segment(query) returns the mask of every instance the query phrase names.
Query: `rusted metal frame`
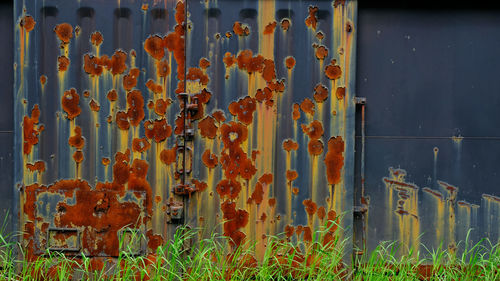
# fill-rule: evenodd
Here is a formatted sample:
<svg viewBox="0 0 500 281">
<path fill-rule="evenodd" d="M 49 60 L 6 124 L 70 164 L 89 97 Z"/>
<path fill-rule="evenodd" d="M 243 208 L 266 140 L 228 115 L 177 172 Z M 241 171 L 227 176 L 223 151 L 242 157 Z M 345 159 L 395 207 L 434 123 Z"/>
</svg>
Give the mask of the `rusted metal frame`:
<svg viewBox="0 0 500 281">
<path fill-rule="evenodd" d="M 368 206 L 365 203 L 365 138 L 366 126 L 365 117 L 366 97 L 355 97 L 356 108 L 361 111 L 361 140 L 360 163 L 360 182 L 359 187 L 354 187 L 360 189 L 359 192 L 360 196 L 355 196 L 354 198 L 353 215 L 353 264 L 355 270 L 361 261 L 362 257 L 366 251 L 366 235 L 367 219 L 366 215 Z M 358 193 L 354 193 L 358 195 Z"/>
</svg>

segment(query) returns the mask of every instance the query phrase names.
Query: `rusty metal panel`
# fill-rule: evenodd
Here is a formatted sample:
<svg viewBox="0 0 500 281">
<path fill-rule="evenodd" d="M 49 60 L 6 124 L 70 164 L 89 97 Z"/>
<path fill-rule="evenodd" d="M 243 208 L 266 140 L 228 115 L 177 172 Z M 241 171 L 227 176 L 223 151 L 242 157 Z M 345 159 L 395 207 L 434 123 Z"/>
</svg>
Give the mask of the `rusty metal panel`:
<svg viewBox="0 0 500 281">
<path fill-rule="evenodd" d="M 146 239 L 133 247 L 138 254 L 154 250 L 167 238 L 166 209 L 173 197 L 171 189 L 175 182 L 172 162 L 176 157 L 174 136 L 172 132 L 175 117 L 180 111 L 176 92 L 183 92 L 184 60 L 183 24 L 185 11 L 183 1 L 150 1 L 143 3 L 136 1 L 50 1 L 15 1 L 14 13 L 15 63 L 15 178 L 19 192 L 16 199 L 20 213 L 20 230 L 25 232 L 23 242 L 31 257 L 43 254 L 46 250 L 63 251 L 70 255 L 105 256 L 118 256 L 120 240 L 143 234 Z"/>
<path fill-rule="evenodd" d="M 14 1 L 15 59 L 14 107 L 15 113 L 15 178 L 18 190 L 15 200 L 20 211 L 19 229 L 24 232 L 23 242 L 31 258 L 50 250 L 95 257 L 116 257 L 119 250 L 119 240 L 142 233 L 146 239 L 133 247 L 138 254 L 153 251 L 168 239 L 179 224 L 204 227 L 208 231 L 215 230 L 230 237 L 232 246 L 245 242 L 257 242 L 257 253 L 262 255 L 267 236 L 287 232 L 288 238 L 310 241 L 312 231 L 342 215 L 342 236 L 351 236 L 354 151 L 354 75 L 356 35 L 356 1 L 244 1 L 188 1 L 187 6 L 181 1 L 68 1 L 47 0 L 43 1 Z"/>
<path fill-rule="evenodd" d="M 242 238 L 256 242 L 257 252 L 263 254 L 267 236 L 285 232 L 290 239 L 311 240 L 310 231 L 316 229 L 330 218 L 343 215 L 344 237 L 351 237 L 354 153 L 354 77 L 356 30 L 356 1 L 218 1 L 187 2 L 192 28 L 188 36 L 188 79 L 192 78 L 193 88 L 204 89 L 200 98 L 202 113 L 197 115 L 195 125 L 197 134 L 193 146 L 193 180 L 208 190 L 191 198 L 186 215 L 190 224 L 212 227 L 236 211 L 242 214 L 241 223 L 235 226 L 228 222 L 218 227 L 239 244 Z"/>
<path fill-rule="evenodd" d="M 499 141 L 497 128 L 499 124 L 498 105 L 500 101 L 496 93 L 500 90 L 496 73 L 500 63 L 496 54 L 500 36 L 497 28 L 500 24 L 498 9 L 456 9 L 448 6 L 437 9 L 421 2 L 416 10 L 399 7 L 360 7 L 357 86 L 358 94 L 367 97 L 366 114 L 366 176 L 357 175 L 357 181 L 366 183 L 365 198 L 358 198 L 368 205 L 367 245 L 371 250 L 382 240 L 399 240 L 407 247 L 413 247 L 426 254 L 424 246 L 437 248 L 442 241 L 444 248 L 454 249 L 461 246 L 471 228 L 470 239 L 475 243 L 484 238 L 489 238 L 493 244 L 500 240 L 500 198 L 498 174 Z M 356 137 L 361 144 L 361 130 Z"/>
</svg>

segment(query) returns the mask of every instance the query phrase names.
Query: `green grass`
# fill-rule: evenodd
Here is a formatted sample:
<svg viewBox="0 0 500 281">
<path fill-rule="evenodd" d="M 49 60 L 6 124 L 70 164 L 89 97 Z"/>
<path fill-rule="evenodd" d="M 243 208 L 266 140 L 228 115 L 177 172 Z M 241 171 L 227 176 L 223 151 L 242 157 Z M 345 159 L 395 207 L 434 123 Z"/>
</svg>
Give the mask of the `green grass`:
<svg viewBox="0 0 500 281">
<path fill-rule="evenodd" d="M 115 261 L 99 260 L 104 263 L 95 267 L 96 260 L 83 256 L 77 258 L 69 257 L 57 252 L 47 252 L 46 256 L 33 262 L 27 262 L 21 246 L 12 235 L 3 235 L 3 228 L 0 229 L 0 280 L 72 280 L 71 278 L 86 280 L 190 280 L 194 281 L 209 280 L 419 280 L 422 276 L 418 272 L 427 267 L 431 276 L 429 280 L 500 280 L 500 248 L 498 244 L 494 245 L 485 239 L 473 244 L 467 239 L 460 245 L 464 252 L 457 255 L 442 247 L 435 249 L 426 249 L 425 257 L 417 251 L 410 249 L 402 256 L 397 258 L 400 249 L 396 242 L 383 242 L 368 255 L 361 258 L 361 262 L 353 265 L 345 260 L 344 251 L 347 240 L 334 239 L 328 247 L 320 243 L 326 231 L 316 231 L 313 236 L 313 242 L 308 243 L 300 242 L 294 243 L 284 240 L 282 235 L 269 238 L 264 256 L 257 261 L 254 257 L 255 245 L 248 243 L 230 253 L 227 238 L 214 234 L 205 239 L 198 239 L 198 230 L 179 229 L 173 239 L 157 249 L 156 253 L 143 256 L 134 256 L 135 250 L 120 244 L 121 253 Z M 131 239 L 145 239 L 139 236 Z M 190 245 L 188 241 L 197 241 Z"/>
</svg>

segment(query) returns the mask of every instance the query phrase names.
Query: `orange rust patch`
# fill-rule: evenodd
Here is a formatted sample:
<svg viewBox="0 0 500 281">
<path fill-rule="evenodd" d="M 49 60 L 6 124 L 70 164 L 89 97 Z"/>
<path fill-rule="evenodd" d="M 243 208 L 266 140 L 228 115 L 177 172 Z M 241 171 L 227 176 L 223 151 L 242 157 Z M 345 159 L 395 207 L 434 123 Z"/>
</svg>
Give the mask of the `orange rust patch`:
<svg viewBox="0 0 500 281">
<path fill-rule="evenodd" d="M 264 194 L 263 185 L 259 182 L 257 182 L 253 191 L 250 198 L 252 202 L 253 202 L 258 205 L 259 205 L 262 203 Z"/>
<path fill-rule="evenodd" d="M 70 62 L 70 60 L 65 56 L 59 56 L 58 59 L 58 70 L 59 72 L 63 72 L 67 70 L 69 66 Z"/>
<path fill-rule="evenodd" d="M 150 5 L 145 3 L 141 5 L 141 10 L 146 11 L 148 10 L 149 6 Z"/>
<path fill-rule="evenodd" d="M 316 48 L 315 53 L 316 58 L 320 60 L 324 60 L 328 55 L 328 50 L 325 46 L 321 45 Z"/>
<path fill-rule="evenodd" d="M 29 32 L 33 30 L 36 24 L 36 22 L 33 18 L 33 17 L 29 15 L 25 15 L 21 20 L 19 24 L 20 24 L 21 27 L 25 29 L 26 32 Z"/>
<path fill-rule="evenodd" d="M 263 71 L 264 63 L 264 57 L 260 55 L 254 56 L 252 51 L 248 49 L 240 51 L 236 59 L 238 64 L 239 69 L 243 70 L 247 70 L 248 73 L 261 72 Z"/>
<path fill-rule="evenodd" d="M 311 216 L 315 214 L 317 210 L 317 205 L 312 200 L 308 199 L 307 199 L 302 202 L 305 207 L 305 209 L 308 215 Z"/>
<path fill-rule="evenodd" d="M 73 36 L 73 28 L 70 24 L 66 23 L 62 23 L 55 26 L 54 31 L 59 39 L 60 40 L 64 43 L 69 43 L 70 40 Z"/>
<path fill-rule="evenodd" d="M 224 179 L 219 182 L 216 187 L 216 190 L 219 195 L 222 199 L 227 196 L 229 199 L 233 200 L 237 198 L 241 189 L 241 184 L 237 181 L 235 181 L 231 179 Z"/>
<path fill-rule="evenodd" d="M 221 110 L 217 110 L 212 113 L 212 115 L 215 119 L 217 122 L 221 123 L 225 121 L 226 119 L 224 112 Z"/>
<path fill-rule="evenodd" d="M 269 185 L 270 184 L 273 182 L 273 174 L 269 173 L 265 173 L 267 174 L 264 174 L 257 180 L 263 184 Z"/>
<path fill-rule="evenodd" d="M 99 46 L 101 45 L 103 41 L 103 37 L 101 33 L 97 31 L 96 31 L 92 33 L 91 36 L 90 40 L 93 45 L 95 46 Z"/>
<path fill-rule="evenodd" d="M 149 100 L 147 106 L 149 109 L 154 109 L 155 105 L 153 101 L 151 100 Z"/>
<path fill-rule="evenodd" d="M 81 126 L 76 126 L 74 130 L 74 135 L 69 137 L 68 141 L 69 145 L 78 149 L 82 149 L 83 148 L 85 143 L 85 139 L 82 136 Z"/>
<path fill-rule="evenodd" d="M 133 90 L 127 94 L 127 102 L 128 106 L 127 115 L 129 119 L 130 124 L 133 126 L 138 126 L 145 116 L 144 109 L 144 100 L 141 91 L 137 90 Z"/>
<path fill-rule="evenodd" d="M 161 60 L 164 57 L 165 53 L 163 40 L 160 36 L 156 35 L 151 35 L 146 39 L 144 44 L 144 48 L 148 54 L 152 57 L 157 60 Z"/>
<path fill-rule="evenodd" d="M 320 31 L 319 30 L 316 34 L 316 38 L 320 40 L 323 40 L 324 38 L 324 34 Z"/>
<path fill-rule="evenodd" d="M 43 87 L 45 85 L 47 81 L 47 77 L 45 75 L 41 75 L 40 78 L 40 82 Z"/>
<path fill-rule="evenodd" d="M 271 208 L 275 207 L 276 203 L 276 199 L 274 198 L 269 198 L 268 201 L 268 203 Z"/>
<path fill-rule="evenodd" d="M 251 98 L 250 96 L 246 96 L 246 97 L 235 102 L 230 103 L 229 108 L 230 113 L 234 116 L 237 116 L 238 120 L 243 123 L 247 125 L 251 124 L 253 119 L 253 114 L 256 109 L 256 104 L 255 99 Z"/>
<path fill-rule="evenodd" d="M 164 164 L 169 165 L 175 162 L 176 158 L 176 155 L 177 147 L 174 146 L 173 148 L 169 149 L 163 149 L 160 154 L 160 159 Z"/>
<path fill-rule="evenodd" d="M 132 90 L 137 84 L 137 79 L 140 73 L 139 69 L 137 68 L 132 68 L 131 70 L 130 68 L 129 74 L 125 75 L 122 82 L 125 90 L 128 91 Z"/>
<path fill-rule="evenodd" d="M 303 112 L 312 116 L 314 116 L 315 109 L 315 105 L 314 104 L 309 98 L 305 98 L 300 105 L 300 108 Z"/>
<path fill-rule="evenodd" d="M 79 106 L 79 96 L 74 88 L 70 88 L 72 89 L 65 91 L 61 101 L 62 103 L 63 110 L 67 113 L 67 119 L 72 120 L 76 117 L 81 114 L 81 109 Z"/>
<path fill-rule="evenodd" d="M 196 191 L 202 192 L 202 191 L 206 190 L 208 186 L 206 182 L 195 180 L 197 179 L 192 179 L 192 182 L 195 186 Z"/>
<path fill-rule="evenodd" d="M 288 56 L 285 60 L 285 64 L 288 70 L 289 69 L 293 69 L 296 63 L 295 58 L 291 56 Z"/>
<path fill-rule="evenodd" d="M 223 58 L 223 61 L 227 68 L 231 67 L 233 65 L 238 62 L 237 61 L 235 55 L 233 55 L 229 52 L 226 52 Z"/>
<path fill-rule="evenodd" d="M 200 68 L 194 68 L 192 67 L 188 69 L 187 80 L 195 81 L 197 80 L 203 85 L 207 85 L 209 81 L 209 77 L 205 74 L 203 72 Z"/>
<path fill-rule="evenodd" d="M 127 58 L 127 54 L 124 52 L 120 50 L 116 50 L 111 59 L 107 63 L 107 69 L 110 70 L 113 76 L 119 74 L 123 74 L 127 68 L 126 64 L 125 63 Z"/>
<path fill-rule="evenodd" d="M 173 52 L 174 58 L 177 64 L 177 75 L 178 83 L 177 88 L 174 92 L 179 93 L 184 92 L 184 87 L 183 83 L 184 77 L 184 71 L 185 63 L 184 52 L 185 46 L 183 22 L 184 18 L 184 3 L 179 1 L 176 6 L 176 11 L 175 16 L 177 24 L 174 28 L 176 30 L 167 34 L 163 39 L 163 44 L 169 51 Z"/>
<path fill-rule="evenodd" d="M 108 166 L 110 163 L 110 159 L 105 157 L 104 156 L 101 160 L 101 162 L 104 166 Z"/>
<path fill-rule="evenodd" d="M 323 220 L 326 215 L 326 211 L 324 207 L 322 206 L 320 206 L 317 211 L 317 215 L 320 220 Z"/>
<path fill-rule="evenodd" d="M 310 227 L 309 226 L 305 226 L 303 229 L 304 235 L 303 233 L 303 237 L 304 241 L 308 242 L 312 242 L 312 231 Z"/>
<path fill-rule="evenodd" d="M 83 93 L 83 95 L 86 99 L 87 98 L 90 96 L 90 92 L 87 90 L 86 89 Z"/>
<path fill-rule="evenodd" d="M 312 155 L 316 156 L 322 154 L 323 150 L 323 143 L 321 140 L 315 139 L 313 139 L 309 141 L 308 146 L 308 151 L 310 155 Z"/>
<path fill-rule="evenodd" d="M 296 120 L 300 119 L 300 113 L 299 108 L 300 108 L 299 104 L 295 103 L 294 103 L 292 107 L 292 119 L 296 121 Z"/>
<path fill-rule="evenodd" d="M 320 83 L 315 86 L 314 91 L 313 97 L 317 103 L 321 103 L 325 101 L 328 97 L 328 88 L 322 84 Z"/>
<path fill-rule="evenodd" d="M 298 174 L 297 171 L 293 170 L 287 170 L 286 173 L 286 177 L 289 182 L 296 180 L 298 178 Z"/>
<path fill-rule="evenodd" d="M 171 136 L 172 132 L 172 127 L 167 123 L 166 119 L 158 119 L 153 121 L 149 120 L 148 120 L 144 122 L 145 134 L 148 139 L 154 139 L 156 143 L 162 142 L 163 141 L 167 138 Z"/>
<path fill-rule="evenodd" d="M 294 195 L 298 195 L 299 191 L 299 189 L 295 187 L 292 188 L 292 192 Z"/>
<path fill-rule="evenodd" d="M 151 79 L 150 79 L 145 83 L 146 87 L 154 93 L 157 94 L 161 94 L 163 91 L 163 87 L 159 84 L 153 83 L 155 82 Z"/>
<path fill-rule="evenodd" d="M 105 64 L 102 59 L 99 58 L 95 56 L 87 54 L 85 54 L 84 57 L 84 71 L 92 76 L 97 76 L 101 75 L 103 71 L 103 67 Z"/>
<path fill-rule="evenodd" d="M 238 35 L 239 36 L 247 36 L 250 34 L 250 30 L 248 26 L 248 25 L 243 24 L 237 21 L 233 24 L 233 30 L 234 34 Z"/>
<path fill-rule="evenodd" d="M 77 150 L 73 155 L 73 158 L 76 163 L 80 163 L 82 162 L 84 158 L 83 153 L 81 150 Z"/>
<path fill-rule="evenodd" d="M 165 115 L 168 107 L 172 102 L 171 98 L 166 100 L 162 99 L 158 99 L 156 100 L 155 109 L 155 113 L 161 116 Z"/>
<path fill-rule="evenodd" d="M 298 150 L 299 146 L 297 142 L 296 142 L 291 139 L 286 139 L 283 143 L 283 149 L 288 152 L 292 151 L 293 149 L 294 151 Z"/>
<path fill-rule="evenodd" d="M 210 116 L 208 116 L 199 122 L 198 127 L 200 129 L 200 133 L 202 137 L 206 137 L 210 139 L 214 139 L 216 137 L 217 133 L 217 128 L 215 124 L 216 119 Z"/>
<path fill-rule="evenodd" d="M 240 245 L 245 239 L 246 235 L 237 229 L 244 227 L 248 224 L 249 214 L 247 211 L 240 209 L 236 210 L 234 202 L 226 201 L 221 204 L 221 209 L 223 213 L 223 218 L 226 222 L 224 224 L 224 235 L 230 238 L 230 246 L 234 249 Z"/>
<path fill-rule="evenodd" d="M 288 30 L 291 24 L 290 20 L 286 18 L 285 18 L 283 19 L 282 19 L 280 24 L 282 29 L 285 31 Z"/>
<path fill-rule="evenodd" d="M 267 24 L 264 29 L 263 33 L 264 35 L 273 34 L 276 26 L 277 25 L 276 21 L 274 21 L 272 22 Z"/>
<path fill-rule="evenodd" d="M 211 65 L 209 60 L 208 60 L 205 58 L 201 58 L 199 61 L 199 67 L 202 69 L 206 69 Z"/>
<path fill-rule="evenodd" d="M 317 19 L 316 14 L 318 11 L 318 7 L 314 6 L 309 6 L 309 10 L 308 12 L 309 14 L 305 21 L 306 26 L 315 30 L 317 26 Z"/>
<path fill-rule="evenodd" d="M 311 140 L 315 139 L 319 139 L 323 134 L 324 132 L 323 127 L 321 122 L 317 120 L 313 120 L 310 124 L 309 126 L 302 124 L 302 129 L 304 133 L 308 135 Z"/>
<path fill-rule="evenodd" d="M 158 203 L 162 201 L 162 200 L 161 196 L 157 196 L 159 195 L 155 196 L 155 202 Z"/>
<path fill-rule="evenodd" d="M 272 82 L 273 79 L 276 79 L 276 74 L 274 61 L 269 59 L 265 59 L 263 62 L 264 66 L 262 72 L 262 76 L 265 81 L 269 83 Z M 277 89 L 272 89 L 275 90 Z"/>
<path fill-rule="evenodd" d="M 135 152 L 140 152 L 140 153 L 144 152 L 150 148 L 150 144 L 147 140 L 146 138 L 134 138 L 132 142 L 132 150 Z"/>
<path fill-rule="evenodd" d="M 325 75 L 331 80 L 335 80 L 341 77 L 342 71 L 340 67 L 341 66 L 336 65 L 336 60 L 334 59 L 332 60 L 331 60 L 330 64 L 326 66 L 325 71 Z"/>
<path fill-rule="evenodd" d="M 43 161 L 37 161 L 33 164 L 29 163 L 26 164 L 26 168 L 31 172 L 39 171 L 37 172 L 41 173 L 45 171 L 45 162 Z"/>
<path fill-rule="evenodd" d="M 346 91 L 345 87 L 338 87 L 336 90 L 336 96 L 338 100 L 342 100 L 345 96 L 345 89 Z"/>
<path fill-rule="evenodd" d="M 162 61 L 157 62 L 157 72 L 158 76 L 163 77 L 163 78 L 169 75 L 170 73 L 170 67 L 168 61 L 164 60 L 160 60 Z"/>
<path fill-rule="evenodd" d="M 216 167 L 218 163 L 218 159 L 216 155 L 211 153 L 210 154 L 210 149 L 206 149 L 202 156 L 202 161 L 206 167 L 211 169 Z"/>
<path fill-rule="evenodd" d="M 97 112 L 100 110 L 100 107 L 98 103 L 93 99 L 89 102 L 89 106 L 92 111 Z"/>
<path fill-rule="evenodd" d="M 254 176 L 257 171 L 251 160 L 252 159 L 245 159 L 240 165 L 240 174 L 243 179 L 249 180 Z"/>
<path fill-rule="evenodd" d="M 42 128 L 37 128 L 37 125 L 39 122 L 40 111 L 37 103 L 33 108 L 31 112 L 31 117 L 28 116 L 24 116 L 23 121 L 23 154 L 30 154 L 33 146 L 39 142 L 38 136 Z"/>
<path fill-rule="evenodd" d="M 328 142 L 328 150 L 325 156 L 324 162 L 325 162 L 327 177 L 329 184 L 337 184 L 340 182 L 341 170 L 344 164 L 344 159 L 343 155 L 344 149 L 344 142 L 341 136 L 331 137 Z"/>
<path fill-rule="evenodd" d="M 129 124 L 127 113 L 122 111 L 118 111 L 116 114 L 116 123 L 119 129 L 124 130 L 128 130 L 130 126 L 130 122 Z"/>
<path fill-rule="evenodd" d="M 231 122 L 223 124 L 220 129 L 221 131 L 221 138 L 223 142 L 225 149 L 233 148 L 239 146 L 247 139 L 248 135 L 248 131 L 246 127 L 242 123 L 231 121 Z"/>
</svg>

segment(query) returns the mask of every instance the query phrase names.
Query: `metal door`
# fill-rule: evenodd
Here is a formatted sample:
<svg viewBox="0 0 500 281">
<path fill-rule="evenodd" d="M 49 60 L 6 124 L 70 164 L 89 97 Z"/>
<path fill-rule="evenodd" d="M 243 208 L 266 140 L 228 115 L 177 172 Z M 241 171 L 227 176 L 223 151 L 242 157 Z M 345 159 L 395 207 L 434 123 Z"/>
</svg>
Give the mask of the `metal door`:
<svg viewBox="0 0 500 281">
<path fill-rule="evenodd" d="M 343 236 L 351 236 L 354 153 L 354 77 L 357 3 L 353 1 L 187 1 L 187 8 L 183 1 L 68 1 L 47 0 L 43 1 L 15 1 L 15 41 L 14 88 L 16 201 L 20 212 L 20 230 L 25 232 L 23 242 L 31 258 L 50 250 L 94 257 L 116 257 L 120 240 L 139 233 L 146 237 L 134 246 L 138 255 L 153 251 L 168 240 L 179 224 L 219 231 L 230 237 L 233 246 L 245 241 L 257 242 L 257 253 L 262 253 L 267 236 L 285 232 L 288 238 L 311 240 L 311 232 L 329 219 L 342 218 Z"/>
<path fill-rule="evenodd" d="M 489 238 L 493 244 L 499 242 L 500 226 L 500 198 L 498 174 L 499 141 L 498 84 L 496 75 L 500 62 L 496 53 L 499 42 L 499 9 L 483 9 L 459 6 L 413 3 L 410 9 L 403 4 L 388 7 L 377 3 L 376 7 L 360 5 L 357 86 L 358 94 L 366 97 L 366 161 L 361 164 L 361 154 L 357 163 L 366 167 L 364 176 L 358 173 L 356 179 L 365 185 L 365 194 L 358 197 L 356 202 L 368 204 L 367 244 L 371 250 L 384 240 L 398 240 L 403 244 L 400 253 L 405 253 L 410 246 L 424 254 L 427 248 L 436 248 L 443 242 L 443 247 L 453 250 L 462 245 L 470 229 L 470 240 L 475 243 L 484 238 Z M 361 151 L 361 126 L 357 137 Z"/>
</svg>

